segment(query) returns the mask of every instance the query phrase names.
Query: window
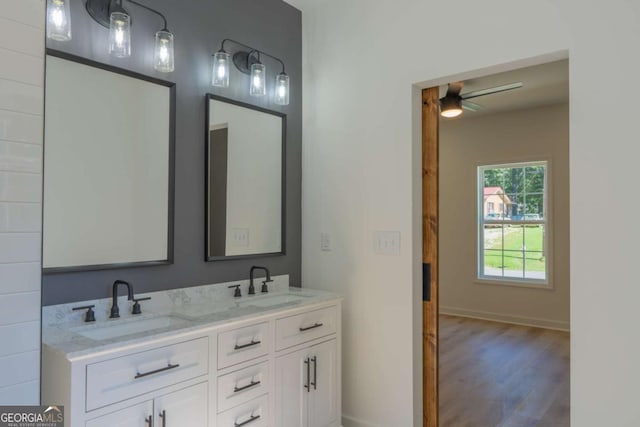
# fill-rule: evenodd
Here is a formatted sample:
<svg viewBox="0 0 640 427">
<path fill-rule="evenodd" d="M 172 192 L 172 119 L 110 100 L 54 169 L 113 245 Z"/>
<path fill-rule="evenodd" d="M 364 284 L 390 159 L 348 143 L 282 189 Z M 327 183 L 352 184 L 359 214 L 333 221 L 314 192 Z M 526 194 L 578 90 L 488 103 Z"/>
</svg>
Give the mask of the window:
<svg viewBox="0 0 640 427">
<path fill-rule="evenodd" d="M 478 167 L 478 278 L 482 280 L 492 280 L 541 285 L 548 284 L 549 265 L 548 260 L 548 242 L 549 236 L 547 206 L 547 161 L 485 166 Z M 496 205 L 500 207 L 497 211 L 493 209 Z"/>
</svg>

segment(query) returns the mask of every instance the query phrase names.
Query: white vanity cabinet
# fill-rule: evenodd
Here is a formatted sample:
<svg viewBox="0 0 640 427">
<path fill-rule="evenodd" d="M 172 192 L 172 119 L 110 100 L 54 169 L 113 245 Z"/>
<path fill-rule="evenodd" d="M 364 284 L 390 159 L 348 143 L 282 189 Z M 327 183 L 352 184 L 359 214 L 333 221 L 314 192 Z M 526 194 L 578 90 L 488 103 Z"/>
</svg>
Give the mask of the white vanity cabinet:
<svg viewBox="0 0 640 427">
<path fill-rule="evenodd" d="M 73 351 L 66 353 L 45 343 L 43 351 L 42 403 L 65 405 L 65 427 L 339 427 L 341 410 L 340 321 L 341 301 L 334 297 L 319 302 L 261 312 L 257 310 L 255 315 L 213 323 L 195 320 L 189 327 L 139 340 L 122 340 L 122 344 L 111 343 L 101 346 L 98 340 L 94 347 L 89 343 L 79 351 L 77 343 L 73 343 Z"/>
</svg>

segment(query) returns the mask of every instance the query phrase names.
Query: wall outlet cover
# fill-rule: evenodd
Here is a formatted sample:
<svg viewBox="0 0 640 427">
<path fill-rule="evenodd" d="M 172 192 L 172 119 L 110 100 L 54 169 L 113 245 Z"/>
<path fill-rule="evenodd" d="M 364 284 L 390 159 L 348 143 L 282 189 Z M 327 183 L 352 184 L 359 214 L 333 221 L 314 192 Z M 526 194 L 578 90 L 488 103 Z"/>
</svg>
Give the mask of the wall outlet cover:
<svg viewBox="0 0 640 427">
<path fill-rule="evenodd" d="M 323 232 L 321 234 L 321 250 L 324 251 L 331 251 L 331 239 L 329 233 Z"/>
<path fill-rule="evenodd" d="M 400 249 L 401 233 L 398 231 L 376 231 L 374 234 L 374 240 L 373 244 L 374 248 L 374 253 L 380 255 L 400 256 Z"/>
<path fill-rule="evenodd" d="M 245 228 L 233 228 L 232 231 L 232 240 L 235 247 L 249 247 L 249 229 Z"/>
</svg>

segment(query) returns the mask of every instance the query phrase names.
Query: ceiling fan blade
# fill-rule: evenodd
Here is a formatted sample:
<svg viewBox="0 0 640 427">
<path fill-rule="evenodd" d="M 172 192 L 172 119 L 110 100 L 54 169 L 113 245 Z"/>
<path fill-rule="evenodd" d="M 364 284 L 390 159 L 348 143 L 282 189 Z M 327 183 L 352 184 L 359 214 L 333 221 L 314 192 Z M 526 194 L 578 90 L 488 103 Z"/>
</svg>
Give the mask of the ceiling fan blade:
<svg viewBox="0 0 640 427">
<path fill-rule="evenodd" d="M 482 90 L 474 91 L 461 95 L 461 99 L 470 99 L 478 97 L 497 93 L 511 90 L 523 87 L 523 82 L 516 82 L 518 83 L 513 83 L 496 87 L 484 89 Z"/>
<path fill-rule="evenodd" d="M 448 87 L 446 95 L 448 97 L 452 96 L 453 97 L 458 97 L 465 83 L 461 82 L 453 82 L 448 84 Z"/>
<path fill-rule="evenodd" d="M 463 109 L 474 112 L 478 111 L 484 108 L 484 107 L 478 104 L 469 101 L 463 100 L 461 104 Z"/>
</svg>

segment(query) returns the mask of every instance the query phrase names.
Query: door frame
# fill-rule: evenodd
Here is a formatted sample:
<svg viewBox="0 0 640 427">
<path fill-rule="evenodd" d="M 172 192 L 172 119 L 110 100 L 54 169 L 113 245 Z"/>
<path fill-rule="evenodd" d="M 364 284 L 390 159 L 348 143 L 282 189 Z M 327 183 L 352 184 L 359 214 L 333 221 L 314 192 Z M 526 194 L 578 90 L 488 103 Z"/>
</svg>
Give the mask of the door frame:
<svg viewBox="0 0 640 427">
<path fill-rule="evenodd" d="M 412 145 L 413 165 L 413 241 L 414 255 L 413 259 L 414 329 L 414 354 L 420 353 L 420 357 L 414 360 L 414 378 L 421 378 L 421 387 L 415 387 L 414 404 L 421 409 L 415 413 L 415 420 L 425 427 L 438 427 L 438 383 L 439 379 L 438 370 L 438 278 L 438 171 L 439 161 L 438 157 L 439 131 L 436 126 L 435 133 L 426 128 L 425 114 L 433 114 L 433 105 L 425 107 L 425 102 L 433 104 L 433 94 L 424 97 L 424 93 L 431 89 L 437 92 L 441 86 L 453 81 L 466 80 L 570 58 L 568 50 L 559 50 L 533 57 L 495 64 L 487 67 L 455 73 L 418 83 L 413 85 L 413 141 Z M 431 302 L 423 302 L 423 263 L 431 263 Z M 423 199 L 435 197 L 435 205 Z"/>
</svg>

